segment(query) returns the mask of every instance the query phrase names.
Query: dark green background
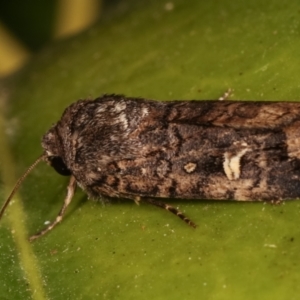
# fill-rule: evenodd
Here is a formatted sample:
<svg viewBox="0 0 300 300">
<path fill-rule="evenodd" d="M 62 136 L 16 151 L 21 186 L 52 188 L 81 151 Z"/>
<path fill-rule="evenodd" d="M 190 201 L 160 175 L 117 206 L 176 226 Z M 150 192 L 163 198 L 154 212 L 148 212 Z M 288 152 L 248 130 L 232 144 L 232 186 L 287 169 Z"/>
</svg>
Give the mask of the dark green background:
<svg viewBox="0 0 300 300">
<path fill-rule="evenodd" d="M 58 175 L 48 166 L 40 165 L 24 183 L 19 198 L 7 210 L 0 227 L 0 261 L 1 277 L 0 294 L 9 299 L 261 299 L 297 299 L 299 294 L 300 233 L 297 225 L 300 215 L 300 202 L 292 201 L 280 206 L 274 206 L 261 203 L 242 203 L 210 201 L 168 201 L 182 210 L 200 226 L 194 231 L 177 218 L 158 208 L 121 201 L 104 207 L 98 202 L 88 201 L 83 192 L 78 192 L 63 222 L 54 231 L 30 245 L 25 238 L 43 228 L 45 220 L 54 220 L 64 198 L 67 179 Z M 234 88 L 233 100 L 299 100 L 299 6 L 297 1 L 209 1 L 173 1 L 174 10 L 165 10 L 165 2 L 154 1 L 120 1 L 109 6 L 98 24 L 79 36 L 55 43 L 38 52 L 24 70 L 9 83 L 10 96 L 4 104 L 5 121 L 0 128 L 2 181 L 8 193 L 15 180 L 41 152 L 40 139 L 50 126 L 58 120 L 64 108 L 79 98 L 96 97 L 104 93 L 116 93 L 158 99 L 216 99 L 228 88 Z"/>
</svg>

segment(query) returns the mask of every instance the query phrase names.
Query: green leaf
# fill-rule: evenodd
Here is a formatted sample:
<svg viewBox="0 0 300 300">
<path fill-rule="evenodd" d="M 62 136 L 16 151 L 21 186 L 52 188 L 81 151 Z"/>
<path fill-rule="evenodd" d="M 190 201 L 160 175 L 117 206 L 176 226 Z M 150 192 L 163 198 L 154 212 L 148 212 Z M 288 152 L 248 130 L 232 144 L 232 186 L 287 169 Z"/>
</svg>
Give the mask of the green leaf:
<svg viewBox="0 0 300 300">
<path fill-rule="evenodd" d="M 62 204 L 68 180 L 56 174 L 50 167 L 41 164 L 25 181 L 18 197 L 8 208 L 0 224 L 1 254 L 0 264 L 1 276 L 0 294 L 7 299 L 199 299 L 298 299 L 300 233 L 296 225 L 300 215 L 299 202 L 292 201 L 280 206 L 265 205 L 261 203 L 245 203 L 217 201 L 170 201 L 199 225 L 195 231 L 167 212 L 147 205 L 139 205 L 121 200 L 104 207 L 100 202 L 87 201 L 86 194 L 78 191 L 62 223 L 50 233 L 31 244 L 25 239 L 44 227 L 44 223 L 55 218 Z M 41 153 L 40 138 L 60 117 L 64 108 L 79 98 L 93 98 L 105 93 L 121 93 L 126 95 L 157 99 L 216 99 L 229 88 L 234 88 L 233 100 L 293 100 L 299 98 L 299 9 L 297 1 L 214 1 L 178 0 L 167 3 L 156 0 L 144 2 L 133 1 L 121 1 L 98 25 L 77 37 L 51 45 L 36 57 L 16 81 L 9 104 L 10 112 L 4 125 L 2 114 L 0 127 L 1 141 L 0 147 L 2 180 L 5 185 L 5 195 L 11 189 L 17 174 L 21 174 Z M 11 133 L 7 138 L 5 132 Z"/>
</svg>

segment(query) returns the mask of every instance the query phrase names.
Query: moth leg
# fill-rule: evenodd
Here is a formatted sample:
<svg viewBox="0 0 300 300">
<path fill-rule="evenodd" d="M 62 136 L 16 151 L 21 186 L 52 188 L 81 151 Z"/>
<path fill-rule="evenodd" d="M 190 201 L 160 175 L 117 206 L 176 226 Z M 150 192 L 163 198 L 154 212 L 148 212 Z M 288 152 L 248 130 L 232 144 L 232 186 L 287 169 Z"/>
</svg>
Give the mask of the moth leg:
<svg viewBox="0 0 300 300">
<path fill-rule="evenodd" d="M 58 223 L 62 221 L 64 215 L 66 210 L 69 205 L 70 204 L 75 192 L 76 186 L 76 181 L 74 176 L 71 176 L 67 189 L 67 194 L 65 198 L 64 203 L 55 220 L 46 227 L 45 229 L 30 237 L 29 240 L 31 242 L 36 239 L 44 235 L 48 232 L 52 230 Z"/>
<path fill-rule="evenodd" d="M 218 98 L 219 101 L 223 101 L 228 99 L 228 98 L 231 94 L 233 91 L 233 90 L 229 88 L 222 96 Z"/>
<path fill-rule="evenodd" d="M 283 202 L 284 201 L 279 199 L 277 200 L 272 200 L 268 202 L 272 205 L 281 205 Z"/>
<path fill-rule="evenodd" d="M 197 226 L 197 225 L 188 218 L 180 211 L 174 207 L 173 207 L 170 205 L 163 202 L 158 201 L 153 199 L 147 198 L 142 198 L 141 201 L 151 204 L 156 206 L 167 210 L 177 216 L 185 222 L 190 226 L 194 228 L 198 227 Z"/>
</svg>

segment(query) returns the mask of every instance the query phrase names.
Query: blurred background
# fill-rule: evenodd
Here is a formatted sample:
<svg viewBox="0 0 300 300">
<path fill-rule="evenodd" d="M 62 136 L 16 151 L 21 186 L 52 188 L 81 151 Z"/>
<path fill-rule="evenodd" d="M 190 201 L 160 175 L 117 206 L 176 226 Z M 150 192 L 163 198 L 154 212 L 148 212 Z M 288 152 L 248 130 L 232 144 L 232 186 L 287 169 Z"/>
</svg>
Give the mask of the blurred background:
<svg viewBox="0 0 300 300">
<path fill-rule="evenodd" d="M 122 93 L 129 96 L 157 99 L 217 99 L 229 88 L 235 89 L 231 99 L 250 100 L 299 100 L 299 80 L 300 18 L 299 1 L 246 1 L 232 0 L 218 1 L 152 0 L 148 1 L 132 0 L 0 0 L 0 197 L 3 204 L 17 179 L 41 152 L 40 139 L 53 123 L 59 119 L 64 109 L 77 99 L 97 97 L 105 93 Z M 192 231 L 175 218 L 162 210 L 145 205 L 138 207 L 123 200 L 105 208 L 87 199 L 83 192 L 77 192 L 63 224 L 46 237 L 33 244 L 28 244 L 27 237 L 43 227 L 43 223 L 54 218 L 61 207 L 67 183 L 66 178 L 57 175 L 45 164 L 41 164 L 25 181 L 16 200 L 0 223 L 0 267 L 1 273 L 0 298 L 11 299 L 156 299 L 195 299 L 201 298 L 214 300 L 251 299 L 267 300 L 298 299 L 300 291 L 299 255 L 300 233 L 296 225 L 300 217 L 300 201 L 290 201 L 280 206 L 264 205 L 260 203 L 225 203 L 221 201 L 177 201 L 169 203 L 178 206 L 199 225 L 199 229 Z"/>
<path fill-rule="evenodd" d="M 85 0 L 46 0 L 42 1 L 34 0 L 24 0 L 6 1 L 2 0 L 0 3 L 0 78 L 7 77 L 20 69 L 29 60 L 32 55 L 54 39 L 60 39 L 69 37 L 85 30 L 93 25 L 100 17 L 104 9 L 109 9 L 109 7 L 119 1 Z"/>
</svg>

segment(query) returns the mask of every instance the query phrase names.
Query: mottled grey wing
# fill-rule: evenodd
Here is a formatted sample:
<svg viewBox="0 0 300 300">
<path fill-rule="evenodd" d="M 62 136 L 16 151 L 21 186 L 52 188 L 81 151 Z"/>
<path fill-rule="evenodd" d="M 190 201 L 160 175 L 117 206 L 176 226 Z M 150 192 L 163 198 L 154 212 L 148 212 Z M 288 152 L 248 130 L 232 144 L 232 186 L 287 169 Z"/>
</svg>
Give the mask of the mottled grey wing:
<svg viewBox="0 0 300 300">
<path fill-rule="evenodd" d="M 132 133 L 134 142 L 138 145 L 138 153 L 135 158 L 117 160 L 108 164 L 105 172 L 95 188 L 99 191 L 106 194 L 124 195 L 128 197 L 140 196 L 145 197 L 163 197 L 209 199 L 227 199 L 252 201 L 259 200 L 274 200 L 299 197 L 300 193 L 298 146 L 298 125 L 300 104 L 296 103 L 266 102 L 200 101 L 184 102 L 158 102 L 156 107 L 151 101 L 150 114 L 141 121 L 138 128 Z"/>
</svg>

